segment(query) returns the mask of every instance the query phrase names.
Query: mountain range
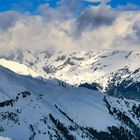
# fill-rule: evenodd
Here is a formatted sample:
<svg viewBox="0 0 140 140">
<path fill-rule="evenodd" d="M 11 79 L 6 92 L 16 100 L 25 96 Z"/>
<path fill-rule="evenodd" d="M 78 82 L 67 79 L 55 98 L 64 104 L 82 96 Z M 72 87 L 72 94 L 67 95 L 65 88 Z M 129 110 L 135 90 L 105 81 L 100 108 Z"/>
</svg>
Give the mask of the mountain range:
<svg viewBox="0 0 140 140">
<path fill-rule="evenodd" d="M 120 140 L 118 139 L 127 140 L 139 140 L 140 136 L 140 101 L 139 103 L 140 95 L 140 66 L 139 62 L 140 58 L 140 53 L 136 51 L 125 50 L 123 51 L 112 49 L 113 50 L 99 51 L 90 51 L 86 52 L 84 51 L 68 53 L 68 52 L 43 51 L 35 50 L 36 51 L 22 50 L 14 51 L 0 56 L 0 122 L 0 136 L 7 137 L 12 140 L 82 140 Z"/>
</svg>

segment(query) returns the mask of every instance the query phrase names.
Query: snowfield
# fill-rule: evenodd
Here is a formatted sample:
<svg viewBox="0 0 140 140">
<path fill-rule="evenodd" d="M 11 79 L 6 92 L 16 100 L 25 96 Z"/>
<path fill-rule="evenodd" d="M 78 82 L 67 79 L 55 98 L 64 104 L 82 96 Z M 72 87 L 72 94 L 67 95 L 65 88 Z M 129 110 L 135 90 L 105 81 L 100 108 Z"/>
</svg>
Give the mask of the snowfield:
<svg viewBox="0 0 140 140">
<path fill-rule="evenodd" d="M 97 90 L 90 89 L 82 87 L 76 87 L 68 86 L 57 79 L 53 80 L 53 79 L 46 80 L 32 76 L 33 71 L 25 65 L 5 60 L 0 60 L 0 123 L 0 135 L 9 137 L 14 140 L 54 140 L 60 140 L 58 139 L 67 140 L 91 140 L 95 139 L 99 140 L 106 139 L 116 140 L 124 138 L 125 139 L 129 139 L 130 137 L 133 139 L 138 140 L 140 136 L 140 113 L 139 109 L 140 105 L 139 101 L 131 100 L 126 99 L 123 97 L 118 98 L 107 95 Z"/>
<path fill-rule="evenodd" d="M 0 136 L 0 140 L 12 140 L 10 138 L 6 137 L 4 137 Z"/>
</svg>

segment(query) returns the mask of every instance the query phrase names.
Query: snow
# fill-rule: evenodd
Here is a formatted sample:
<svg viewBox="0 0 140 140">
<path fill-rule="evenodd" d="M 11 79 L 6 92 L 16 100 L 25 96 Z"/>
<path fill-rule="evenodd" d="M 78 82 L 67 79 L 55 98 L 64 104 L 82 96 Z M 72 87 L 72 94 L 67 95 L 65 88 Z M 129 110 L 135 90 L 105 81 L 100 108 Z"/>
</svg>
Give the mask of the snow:
<svg viewBox="0 0 140 140">
<path fill-rule="evenodd" d="M 0 136 L 0 140 L 13 140 L 7 137 L 4 137 Z"/>
<path fill-rule="evenodd" d="M 92 91 L 82 88 L 77 91 L 79 91 L 78 95 L 76 92 L 70 91 L 66 93 L 61 95 L 61 93 L 56 99 L 58 100 L 56 101 L 60 103 L 65 107 L 64 111 L 69 112 L 70 116 L 79 124 L 81 124 L 84 126 L 92 127 L 97 129 L 99 131 L 108 129 L 107 128 L 107 126 L 118 125 L 119 125 L 119 122 L 113 119 L 107 112 L 108 112 L 105 105 L 104 106 L 103 99 L 104 95 L 100 94 L 96 91 Z M 104 115 L 104 120 L 103 118 Z M 87 120 L 89 121 L 84 121 Z"/>
<path fill-rule="evenodd" d="M 12 73 L 8 70 L 2 67 L 0 69 L 0 99 L 1 101 L 10 99 L 15 97 L 17 92 L 18 93 L 19 93 L 26 90 L 32 92 L 30 93 L 34 93 L 30 99 L 28 102 L 28 100 L 17 103 L 17 107 L 20 108 L 25 109 L 20 119 L 23 120 L 26 118 L 26 121 L 34 123 L 45 113 L 49 112 L 53 112 L 61 121 L 62 122 L 67 125 L 69 124 L 66 119 L 65 119 L 60 115 L 55 112 L 57 112 L 55 108 L 54 107 L 55 104 L 59 105 L 65 112 L 69 113 L 70 118 L 71 117 L 78 123 L 85 126 L 91 126 L 95 128 L 97 128 L 97 130 L 104 130 L 109 126 L 116 125 L 118 122 L 113 119 L 109 114 L 108 116 L 107 110 L 103 103 L 103 95 L 98 93 L 97 91 L 94 91 L 83 88 L 77 88 L 69 87 L 65 88 L 60 86 L 54 86 L 50 81 L 46 81 L 46 82 L 29 77 L 25 77 L 24 75 L 16 75 L 20 73 L 19 72 L 16 68 L 19 69 L 24 67 L 21 65 L 17 65 L 19 66 L 14 68 L 14 72 L 17 71 L 18 73 Z M 40 95 L 38 94 L 43 94 L 43 99 L 42 99 L 38 101 L 35 99 Z M 12 137 L 17 139 L 19 135 L 15 136 L 14 135 L 10 133 Z M 31 98 L 33 101 L 31 105 L 30 103 Z M 12 129 L 16 131 L 17 131 L 16 127 Z M 19 130 L 18 129 L 20 135 L 21 132 L 19 128 Z M 97 117 L 98 115 L 101 116 L 101 118 Z M 30 104 L 30 108 L 29 106 L 25 104 Z M 4 93 L 5 97 L 2 97 Z M 105 119 L 102 119 L 103 115 Z M 13 70 L 13 66 L 11 69 Z M 2 108 L 1 111 L 3 110 Z M 84 120 L 89 120 L 87 121 Z M 23 122 L 22 123 L 25 125 Z"/>
<path fill-rule="evenodd" d="M 14 72 L 22 75 L 30 75 L 34 77 L 40 76 L 38 74 L 26 66 L 27 65 L 20 64 L 16 62 L 10 61 L 11 60 L 8 61 L 4 59 L 0 59 L 0 65 L 4 67 L 9 69 Z"/>
</svg>

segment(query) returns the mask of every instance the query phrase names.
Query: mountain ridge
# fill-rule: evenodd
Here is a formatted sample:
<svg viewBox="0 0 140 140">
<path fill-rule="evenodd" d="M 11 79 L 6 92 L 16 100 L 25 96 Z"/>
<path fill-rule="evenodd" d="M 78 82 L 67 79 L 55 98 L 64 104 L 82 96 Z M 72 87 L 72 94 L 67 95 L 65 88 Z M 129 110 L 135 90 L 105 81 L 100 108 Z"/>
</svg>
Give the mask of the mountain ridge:
<svg viewBox="0 0 140 140">
<path fill-rule="evenodd" d="M 136 92 L 135 99 L 139 99 L 140 97 L 138 96 L 140 92 L 139 90 L 140 88 L 140 64 L 139 66 L 140 55 L 137 51 L 133 51 L 123 50 L 124 51 L 116 50 L 111 50 L 95 52 L 83 52 L 85 51 L 80 52 L 76 52 L 70 53 L 66 52 L 38 51 L 32 51 L 25 50 L 27 51 L 21 51 L 15 52 L 8 54 L 4 57 L 5 59 L 15 61 L 26 65 L 32 69 L 39 74 L 44 76 L 47 77 L 56 78 L 65 82 L 71 85 L 78 86 L 88 83 L 90 87 L 95 84 L 97 85 L 100 90 L 101 88 L 102 92 L 104 92 L 108 93 L 111 95 L 120 96 L 120 95 L 124 96 L 128 98 L 132 98 L 131 94 L 132 90 Z M 131 92 L 127 92 L 130 90 Z M 121 94 L 124 93 L 123 95 Z"/>
</svg>

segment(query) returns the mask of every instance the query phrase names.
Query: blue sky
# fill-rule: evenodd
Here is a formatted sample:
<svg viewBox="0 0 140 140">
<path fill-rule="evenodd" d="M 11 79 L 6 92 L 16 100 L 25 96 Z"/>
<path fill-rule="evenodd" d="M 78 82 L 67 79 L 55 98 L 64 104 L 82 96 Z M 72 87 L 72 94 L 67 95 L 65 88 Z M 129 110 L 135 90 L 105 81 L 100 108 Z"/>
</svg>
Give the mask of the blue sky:
<svg viewBox="0 0 140 140">
<path fill-rule="evenodd" d="M 116 7 L 118 5 L 124 5 L 129 4 L 127 3 L 134 4 L 140 6 L 140 1 L 138 0 L 113 0 L 109 3 L 113 6 L 111 7 Z"/>
<path fill-rule="evenodd" d="M 31 13 L 36 13 L 37 9 L 40 4 L 49 3 L 50 6 L 54 8 L 56 8 L 59 1 L 62 1 L 60 0 L 0 0 L 0 11 L 14 10 L 18 11 L 23 12 L 27 11 Z M 109 2 L 110 5 L 115 8 L 116 7 L 119 5 L 124 5 L 122 6 L 129 4 L 127 3 L 135 5 L 140 6 L 140 0 L 111 0 L 113 1 Z M 90 5 L 96 5 L 99 3 L 85 2 L 81 2 L 82 6 L 82 7 L 86 7 Z"/>
</svg>

